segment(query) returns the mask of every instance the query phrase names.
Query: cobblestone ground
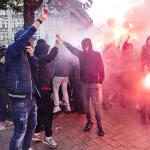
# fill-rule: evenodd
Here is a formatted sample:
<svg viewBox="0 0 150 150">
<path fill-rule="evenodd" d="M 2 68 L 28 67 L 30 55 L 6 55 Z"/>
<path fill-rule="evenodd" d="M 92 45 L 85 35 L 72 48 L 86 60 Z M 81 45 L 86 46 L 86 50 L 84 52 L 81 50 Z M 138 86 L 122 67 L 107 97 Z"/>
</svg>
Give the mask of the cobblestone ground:
<svg viewBox="0 0 150 150">
<path fill-rule="evenodd" d="M 59 114 L 55 120 L 54 123 L 54 136 L 58 144 L 57 150 L 150 150 L 150 124 L 145 126 L 141 124 L 140 120 L 139 115 L 133 108 L 124 109 L 117 105 L 114 105 L 110 110 L 106 111 L 101 111 L 103 125 L 105 133 L 105 136 L 101 138 L 97 136 L 96 126 L 94 125 L 92 129 L 88 133 L 84 133 L 82 130 L 86 122 L 85 117 L 84 115 L 80 115 L 76 113 L 67 114 L 63 113 Z M 0 134 L 0 150 L 8 150 L 8 144 L 12 133 L 13 127 L 14 126 L 10 126 L 6 131 L 1 131 Z M 37 143 L 33 143 L 32 146 L 33 150 L 49 150 L 52 148 L 50 148 L 46 145 L 45 145 L 41 142 Z M 43 136 L 43 133 L 41 133 L 41 136 Z"/>
</svg>

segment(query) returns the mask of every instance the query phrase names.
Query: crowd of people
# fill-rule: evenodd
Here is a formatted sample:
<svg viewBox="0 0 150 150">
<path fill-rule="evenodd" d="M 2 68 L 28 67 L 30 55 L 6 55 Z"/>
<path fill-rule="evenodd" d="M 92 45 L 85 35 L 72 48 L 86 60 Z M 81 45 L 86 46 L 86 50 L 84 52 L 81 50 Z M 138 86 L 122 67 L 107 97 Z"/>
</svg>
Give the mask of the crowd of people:
<svg viewBox="0 0 150 150">
<path fill-rule="evenodd" d="M 145 124 L 150 117 L 149 102 L 149 96 L 150 90 L 142 83 L 150 70 L 150 37 L 147 37 L 146 44 L 142 49 L 140 55 L 135 50 L 133 44 L 129 42 L 130 35 L 125 41 L 121 47 L 112 43 L 106 44 L 101 54 L 93 50 L 92 42 L 90 38 L 83 39 L 81 43 L 82 50 L 78 49 L 67 42 L 59 35 L 56 35 L 56 41 L 53 48 L 50 47 L 44 39 L 39 39 L 34 47 L 34 39 L 33 35 L 40 26 L 48 17 L 48 9 L 44 7 L 41 10 L 41 16 L 27 30 L 23 29 L 17 32 L 14 37 L 14 42 L 6 48 L 4 45 L 0 45 L 0 130 L 6 130 L 5 125 L 14 123 L 14 132 L 9 145 L 9 150 L 29 150 L 31 145 L 32 140 L 41 139 L 39 133 L 44 130 L 46 135 L 42 141 L 52 147 L 57 147 L 57 142 L 54 140 L 52 132 L 53 119 L 53 115 L 62 111 L 63 109 L 66 113 L 75 112 L 85 114 L 87 122 L 83 130 L 85 132 L 89 131 L 92 127 L 93 123 L 89 103 L 91 99 L 94 109 L 98 136 L 104 136 L 100 112 L 100 101 L 99 94 L 102 90 L 103 102 L 103 108 L 106 110 L 112 107 L 112 102 L 117 101 L 124 108 L 128 107 L 131 103 L 137 107 L 141 115 L 142 123 Z M 65 54 L 66 49 L 76 57 L 78 63 L 75 63 L 69 59 Z M 12 115 L 12 122 L 7 120 L 6 112 L 9 107 Z"/>
<path fill-rule="evenodd" d="M 134 45 L 128 41 L 130 40 L 130 36 L 129 35 L 126 40 L 123 42 L 122 46 L 115 45 L 113 42 L 106 45 L 102 52 L 102 55 L 105 68 L 105 76 L 103 84 L 103 91 L 102 89 L 103 97 L 103 105 L 104 109 L 109 109 L 112 105 L 112 101 L 118 102 L 123 108 L 126 108 L 130 106 L 135 106 L 136 110 L 141 113 L 141 120 L 143 124 L 146 124 L 149 119 L 149 112 L 150 114 L 149 108 L 150 104 L 149 103 L 149 95 L 150 91 L 149 82 L 147 79 L 148 75 L 149 77 L 150 49 L 150 37 L 147 37 L 145 45 L 140 50 L 135 49 Z"/>
</svg>

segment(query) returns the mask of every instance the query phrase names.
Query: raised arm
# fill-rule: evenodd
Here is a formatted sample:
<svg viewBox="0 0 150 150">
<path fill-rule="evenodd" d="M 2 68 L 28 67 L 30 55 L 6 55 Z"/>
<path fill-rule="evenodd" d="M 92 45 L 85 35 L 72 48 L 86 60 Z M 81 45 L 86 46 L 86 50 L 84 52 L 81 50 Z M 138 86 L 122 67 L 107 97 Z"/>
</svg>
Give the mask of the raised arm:
<svg viewBox="0 0 150 150">
<path fill-rule="evenodd" d="M 56 56 L 58 52 L 58 47 L 54 46 L 56 47 L 53 47 L 48 55 L 44 56 L 38 58 L 38 63 L 50 63 L 53 59 L 54 61 L 54 59 Z"/>
<path fill-rule="evenodd" d="M 75 47 L 73 46 L 69 43 L 65 41 L 58 35 L 56 35 L 57 39 L 65 45 L 66 47 L 70 52 L 78 57 L 80 57 L 81 56 L 82 52 Z"/>
<path fill-rule="evenodd" d="M 26 30 L 22 30 L 22 34 L 20 33 L 21 35 L 16 39 L 14 40 L 16 40 L 13 44 L 9 46 L 7 50 L 7 54 L 9 55 L 12 60 L 16 60 L 19 55 L 20 57 L 21 50 L 22 52 L 25 48 L 27 44 L 30 39 L 34 34 L 36 31 L 40 26 L 47 18 L 48 14 L 48 9 L 44 7 L 41 10 L 41 17 L 40 15 L 39 19 L 36 20 L 30 28 L 29 26 L 29 29 L 25 31 Z"/>
<path fill-rule="evenodd" d="M 55 44 L 55 47 L 53 47 L 48 55 L 36 57 L 34 55 L 34 51 L 32 47 L 30 46 L 27 47 L 27 51 L 29 55 L 29 57 L 28 57 L 32 65 L 33 66 L 35 66 L 39 63 L 48 63 L 52 61 L 56 56 L 58 52 L 58 46 L 57 48 Z"/>
<path fill-rule="evenodd" d="M 125 50 L 127 48 L 129 39 L 130 39 L 130 34 L 124 42 L 122 46 L 122 50 Z"/>
<path fill-rule="evenodd" d="M 78 57 L 80 57 L 82 53 L 82 52 L 75 47 L 71 45 L 71 44 L 67 42 L 63 42 L 63 43 L 70 52 Z"/>
</svg>

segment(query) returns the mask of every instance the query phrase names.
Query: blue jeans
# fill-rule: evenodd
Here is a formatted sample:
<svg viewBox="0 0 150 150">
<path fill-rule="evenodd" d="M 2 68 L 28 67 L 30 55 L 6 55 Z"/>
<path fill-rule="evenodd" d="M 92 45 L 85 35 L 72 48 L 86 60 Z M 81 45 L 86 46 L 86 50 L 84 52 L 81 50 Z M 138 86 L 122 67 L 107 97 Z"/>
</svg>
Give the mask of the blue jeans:
<svg viewBox="0 0 150 150">
<path fill-rule="evenodd" d="M 37 108 L 35 99 L 30 97 L 31 96 L 27 96 L 26 98 L 22 100 L 17 98 L 10 98 L 11 102 L 10 103 L 12 114 L 13 119 L 15 128 L 14 129 L 14 133 L 12 138 L 10 142 L 9 149 L 10 150 L 20 150 L 20 149 L 24 150 L 28 150 L 31 144 L 32 138 L 32 136 L 34 132 L 36 126 L 37 118 Z"/>
<path fill-rule="evenodd" d="M 100 107 L 99 92 L 100 87 L 99 84 L 86 84 L 82 83 L 82 95 L 84 107 L 86 115 L 87 122 L 90 123 L 92 122 L 92 118 L 89 104 L 90 99 L 91 99 L 94 109 L 95 113 L 95 117 L 97 122 L 97 127 L 100 128 L 102 127 L 100 113 Z"/>
</svg>

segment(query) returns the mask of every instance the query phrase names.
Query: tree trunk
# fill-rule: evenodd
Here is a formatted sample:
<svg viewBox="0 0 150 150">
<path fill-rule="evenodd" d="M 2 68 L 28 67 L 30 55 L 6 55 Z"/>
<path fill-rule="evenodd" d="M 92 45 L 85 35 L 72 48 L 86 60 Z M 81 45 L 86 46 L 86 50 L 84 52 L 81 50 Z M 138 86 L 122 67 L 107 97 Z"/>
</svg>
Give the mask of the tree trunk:
<svg viewBox="0 0 150 150">
<path fill-rule="evenodd" d="M 27 28 L 33 24 L 34 20 L 34 12 L 38 6 L 38 4 L 36 0 L 24 0 L 24 28 Z"/>
</svg>

